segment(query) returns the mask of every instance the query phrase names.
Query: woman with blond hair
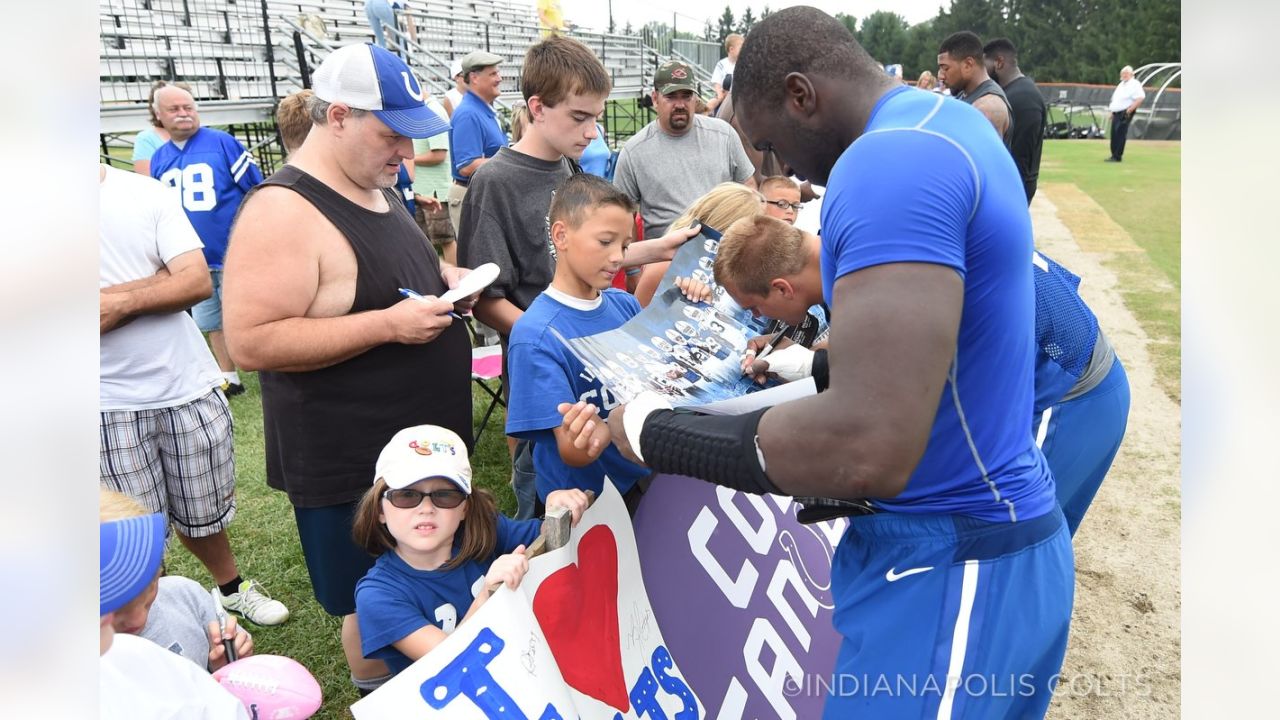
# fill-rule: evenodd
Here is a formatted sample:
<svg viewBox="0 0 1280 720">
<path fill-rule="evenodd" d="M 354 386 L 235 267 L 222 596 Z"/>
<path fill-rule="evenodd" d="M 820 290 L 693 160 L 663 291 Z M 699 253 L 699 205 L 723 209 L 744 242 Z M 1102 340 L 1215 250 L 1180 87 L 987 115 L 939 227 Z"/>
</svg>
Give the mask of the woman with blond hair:
<svg viewBox="0 0 1280 720">
<path fill-rule="evenodd" d="M 726 182 L 718 185 L 687 207 L 683 214 L 675 219 L 668 227 L 674 229 L 699 224 L 704 224 L 719 231 L 723 230 L 738 219 L 755 216 L 764 213 L 764 198 L 759 192 L 740 183 Z M 648 306 L 670 262 L 656 262 L 644 266 L 634 294 L 642 306 Z"/>
</svg>

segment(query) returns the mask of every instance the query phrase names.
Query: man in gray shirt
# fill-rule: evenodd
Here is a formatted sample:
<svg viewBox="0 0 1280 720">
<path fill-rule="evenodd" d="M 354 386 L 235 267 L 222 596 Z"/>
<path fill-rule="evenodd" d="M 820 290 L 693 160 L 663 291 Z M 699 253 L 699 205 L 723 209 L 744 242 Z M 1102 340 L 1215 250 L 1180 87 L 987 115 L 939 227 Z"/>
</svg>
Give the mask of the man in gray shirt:
<svg viewBox="0 0 1280 720">
<path fill-rule="evenodd" d="M 615 171 L 614 184 L 639 204 L 646 237 L 656 237 L 666 233 L 669 224 L 693 202 L 719 183 L 736 180 L 754 188 L 753 167 L 732 127 L 723 121 L 694 113 L 695 90 L 692 70 L 686 63 L 671 61 L 658 68 L 652 99 L 658 117 L 626 142 L 620 154 Z"/>
</svg>

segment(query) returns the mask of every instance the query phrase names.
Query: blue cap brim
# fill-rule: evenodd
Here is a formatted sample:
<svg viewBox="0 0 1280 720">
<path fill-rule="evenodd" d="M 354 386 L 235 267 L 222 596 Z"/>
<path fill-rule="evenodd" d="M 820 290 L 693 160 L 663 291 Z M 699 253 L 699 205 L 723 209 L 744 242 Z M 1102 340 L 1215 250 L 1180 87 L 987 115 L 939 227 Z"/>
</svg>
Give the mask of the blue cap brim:
<svg viewBox="0 0 1280 720">
<path fill-rule="evenodd" d="M 100 616 L 113 612 L 134 599 L 155 579 L 164 555 L 167 522 L 164 515 L 156 514 L 100 523 Z"/>
<path fill-rule="evenodd" d="M 402 110 L 377 110 L 371 111 L 374 115 L 391 129 L 400 135 L 415 139 L 420 139 L 432 137 L 448 131 L 450 127 L 449 123 L 424 104 L 418 107 Z"/>
</svg>

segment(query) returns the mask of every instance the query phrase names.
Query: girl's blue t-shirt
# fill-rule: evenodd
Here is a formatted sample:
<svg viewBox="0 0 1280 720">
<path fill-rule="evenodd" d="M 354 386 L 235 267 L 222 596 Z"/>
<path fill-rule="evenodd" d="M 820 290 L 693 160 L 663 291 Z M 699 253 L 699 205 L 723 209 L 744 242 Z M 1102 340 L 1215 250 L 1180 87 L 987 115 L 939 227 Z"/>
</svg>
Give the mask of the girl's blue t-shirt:
<svg viewBox="0 0 1280 720">
<path fill-rule="evenodd" d="M 466 614 L 482 586 L 482 579 L 495 558 L 514 550 L 520 544 L 528 546 L 539 536 L 541 519 L 519 521 L 497 514 L 497 541 L 494 554 L 484 562 L 470 561 L 450 570 L 423 571 L 412 568 L 393 551 L 386 551 L 356 586 L 355 595 L 362 654 L 366 658 L 383 660 L 394 675 L 413 664 L 411 660 L 392 645 L 426 625 L 433 625 L 450 634 Z M 460 529 L 454 539 L 454 553 L 460 548 L 462 534 Z"/>
</svg>

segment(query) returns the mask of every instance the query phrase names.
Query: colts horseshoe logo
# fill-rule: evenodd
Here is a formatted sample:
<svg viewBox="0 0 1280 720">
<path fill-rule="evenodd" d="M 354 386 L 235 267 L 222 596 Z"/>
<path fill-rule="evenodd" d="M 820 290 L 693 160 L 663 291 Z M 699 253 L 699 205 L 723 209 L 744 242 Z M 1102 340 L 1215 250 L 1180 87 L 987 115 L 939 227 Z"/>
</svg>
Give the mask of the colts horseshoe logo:
<svg viewBox="0 0 1280 720">
<path fill-rule="evenodd" d="M 401 71 L 401 73 L 407 93 L 417 101 L 422 102 L 424 99 L 423 95 L 420 90 L 414 90 L 414 83 L 408 72 Z"/>
</svg>

